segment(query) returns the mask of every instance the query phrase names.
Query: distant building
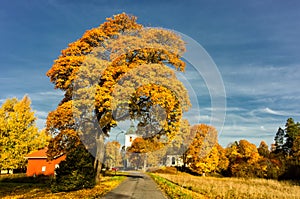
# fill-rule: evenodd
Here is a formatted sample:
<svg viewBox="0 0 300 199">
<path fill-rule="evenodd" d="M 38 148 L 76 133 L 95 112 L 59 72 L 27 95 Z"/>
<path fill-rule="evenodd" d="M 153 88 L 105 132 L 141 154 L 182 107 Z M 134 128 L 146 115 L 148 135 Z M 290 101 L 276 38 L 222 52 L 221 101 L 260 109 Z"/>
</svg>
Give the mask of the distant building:
<svg viewBox="0 0 300 199">
<path fill-rule="evenodd" d="M 55 171 L 56 168 L 59 167 L 59 163 L 64 160 L 66 159 L 66 155 L 61 155 L 56 157 L 52 160 L 47 160 L 47 155 L 46 153 L 48 149 L 46 148 L 30 153 L 24 158 L 28 159 L 28 163 L 26 175 L 28 176 L 43 175 L 54 175 Z"/>
<path fill-rule="evenodd" d="M 165 166 L 178 166 L 180 167 L 184 165 L 182 157 L 182 155 L 174 154 L 170 155 L 166 155 L 166 159 Z"/>
<path fill-rule="evenodd" d="M 136 129 L 133 123 L 132 121 L 130 127 L 125 134 L 125 149 L 126 149 L 131 146 L 133 141 L 138 137 L 140 137 L 140 136 L 136 134 Z"/>
<path fill-rule="evenodd" d="M 175 153 L 168 153 L 170 154 L 166 154 L 164 163 L 162 164 L 165 166 L 179 166 L 179 167 L 184 165 L 183 162 L 182 155 Z M 137 131 L 132 121 L 131 124 L 129 128 L 125 134 L 125 144 L 124 146 L 125 150 L 132 145 L 133 141 L 137 138 L 142 136 L 140 135 L 139 135 L 135 132 Z M 126 168 L 131 167 L 130 161 L 126 160 L 124 162 L 124 167 Z"/>
<path fill-rule="evenodd" d="M 133 122 L 131 120 L 131 124 L 128 130 L 126 131 L 125 136 L 125 143 L 124 148 L 125 150 L 132 145 L 133 141 L 137 138 L 140 137 L 140 136 L 136 134 L 136 129 Z M 128 168 L 132 166 L 130 163 L 131 162 L 127 159 L 125 160 L 124 161 L 124 168 Z"/>
</svg>

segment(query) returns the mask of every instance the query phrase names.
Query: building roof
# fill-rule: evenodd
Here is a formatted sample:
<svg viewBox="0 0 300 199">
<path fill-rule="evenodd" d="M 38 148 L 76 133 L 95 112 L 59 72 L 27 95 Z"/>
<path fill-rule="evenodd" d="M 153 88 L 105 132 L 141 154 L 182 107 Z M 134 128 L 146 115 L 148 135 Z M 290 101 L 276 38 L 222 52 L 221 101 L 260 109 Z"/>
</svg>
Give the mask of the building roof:
<svg viewBox="0 0 300 199">
<path fill-rule="evenodd" d="M 125 135 L 136 134 L 136 129 L 133 123 L 133 121 L 131 121 L 131 124 Z"/>
<path fill-rule="evenodd" d="M 47 156 L 47 152 L 48 148 L 46 147 L 37 151 L 35 151 L 31 153 L 24 157 L 27 159 L 45 159 L 49 158 Z M 61 153 L 61 154 L 54 157 L 53 159 L 55 159 L 65 154 Z"/>
<path fill-rule="evenodd" d="M 46 146 L 45 148 L 37 151 L 35 151 L 27 155 L 25 158 L 47 158 L 47 154 L 46 153 L 48 149 Z"/>
</svg>

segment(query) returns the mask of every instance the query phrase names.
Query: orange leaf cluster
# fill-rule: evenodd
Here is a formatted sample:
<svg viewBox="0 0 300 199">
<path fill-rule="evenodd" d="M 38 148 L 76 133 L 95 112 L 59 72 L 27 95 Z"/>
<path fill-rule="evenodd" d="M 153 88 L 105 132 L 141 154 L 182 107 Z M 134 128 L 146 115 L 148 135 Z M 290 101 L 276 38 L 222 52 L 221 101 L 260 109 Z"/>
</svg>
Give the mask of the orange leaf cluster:
<svg viewBox="0 0 300 199">
<path fill-rule="evenodd" d="M 89 30 L 78 40 L 70 44 L 67 49 L 63 50 L 61 54 L 57 60 L 55 60 L 54 64 L 51 69 L 47 72 L 47 76 L 50 77 L 51 82 L 55 83 L 55 87 L 63 90 L 67 90 L 70 86 L 76 74 L 78 67 L 80 67 L 84 60 L 86 55 L 92 52 L 94 48 L 100 46 L 104 40 L 114 36 L 126 30 L 139 29 L 143 27 L 136 23 L 136 17 L 132 16 L 123 13 L 107 19 L 108 21 L 96 28 Z"/>
</svg>

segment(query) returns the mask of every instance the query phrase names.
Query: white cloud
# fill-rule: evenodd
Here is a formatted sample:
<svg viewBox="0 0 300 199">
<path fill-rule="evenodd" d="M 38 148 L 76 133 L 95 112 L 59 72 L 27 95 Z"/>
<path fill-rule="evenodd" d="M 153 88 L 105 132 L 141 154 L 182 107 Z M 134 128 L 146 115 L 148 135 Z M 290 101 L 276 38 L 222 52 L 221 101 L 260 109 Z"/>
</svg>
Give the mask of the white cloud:
<svg viewBox="0 0 300 199">
<path fill-rule="evenodd" d="M 300 84 L 300 80 L 298 76 L 300 69 L 299 65 L 287 66 L 258 66 L 248 65 L 246 66 L 240 66 L 234 68 L 230 67 L 223 71 L 223 77 L 225 84 L 227 93 L 231 96 L 265 96 L 263 97 L 272 96 L 284 97 L 288 96 L 291 98 L 298 97 L 300 93 L 298 86 Z"/>
<path fill-rule="evenodd" d="M 46 96 L 44 95 L 48 96 L 50 95 L 53 96 L 63 96 L 63 92 L 60 90 L 53 90 L 55 91 L 50 91 L 35 93 L 38 95 Z"/>
<path fill-rule="evenodd" d="M 45 128 L 46 120 L 47 119 L 40 119 L 39 117 L 36 121 L 37 128 L 38 127 L 41 131 L 41 129 Z"/>
<path fill-rule="evenodd" d="M 273 143 L 275 134 L 277 129 L 272 124 L 256 125 L 241 123 L 238 125 L 228 125 L 224 126 L 223 130 L 219 135 L 219 141 L 221 145 L 226 146 L 231 142 L 237 141 L 243 139 L 245 139 L 252 143 L 256 144 L 258 146 L 261 141 L 263 140 L 269 145 Z"/>
<path fill-rule="evenodd" d="M 59 101 L 60 100 L 63 98 L 63 94 L 64 94 L 62 91 L 58 90 L 55 90 L 51 91 L 30 93 L 29 95 L 33 101 L 45 101 L 51 99 Z"/>
<path fill-rule="evenodd" d="M 197 123 L 209 123 L 211 118 L 209 115 L 197 115 L 199 116 L 195 116 L 195 121 L 196 119 Z"/>
<path fill-rule="evenodd" d="M 233 112 L 246 111 L 246 109 L 241 107 L 206 107 L 204 108 L 203 109 L 203 110 L 208 111 L 218 111 Z"/>
<path fill-rule="evenodd" d="M 276 115 L 280 115 L 285 116 L 290 115 L 283 111 L 276 111 L 271 109 L 267 107 L 268 108 L 266 108 L 261 111 L 271 114 Z"/>
<path fill-rule="evenodd" d="M 45 111 L 41 111 L 35 110 L 35 116 L 40 119 L 43 118 L 47 118 L 48 114 L 49 113 Z"/>
<path fill-rule="evenodd" d="M 298 113 L 287 111 L 282 111 L 274 110 L 268 107 L 260 109 L 256 109 L 250 112 L 250 115 L 256 115 L 265 113 L 267 114 L 279 116 L 288 116 L 286 117 L 295 116 L 300 116 L 300 114 Z"/>
</svg>

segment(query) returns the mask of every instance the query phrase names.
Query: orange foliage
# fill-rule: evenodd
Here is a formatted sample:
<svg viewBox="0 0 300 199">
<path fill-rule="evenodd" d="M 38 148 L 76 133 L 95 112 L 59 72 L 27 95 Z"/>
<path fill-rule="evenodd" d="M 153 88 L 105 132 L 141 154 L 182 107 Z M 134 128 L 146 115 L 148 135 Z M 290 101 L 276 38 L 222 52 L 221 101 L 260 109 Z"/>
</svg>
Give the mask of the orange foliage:
<svg viewBox="0 0 300 199">
<path fill-rule="evenodd" d="M 90 53 L 96 47 L 100 45 L 104 40 L 127 30 L 139 29 L 143 27 L 136 23 L 136 17 L 132 16 L 122 13 L 123 14 L 116 15 L 112 18 L 107 18 L 107 22 L 106 22 L 98 27 L 87 31 L 81 38 L 73 43 L 71 43 L 67 49 L 63 50 L 61 54 L 57 60 L 55 60 L 54 64 L 51 69 L 47 72 L 47 76 L 50 77 L 51 82 L 55 83 L 55 87 L 60 89 L 65 90 L 69 89 L 73 79 L 76 75 L 76 72 L 84 60 L 86 55 Z"/>
<path fill-rule="evenodd" d="M 76 138 L 76 127 L 74 123 L 74 113 L 72 116 L 72 110 L 81 111 L 79 110 L 89 111 L 94 114 L 100 125 L 101 132 L 108 136 L 109 130 L 117 124 L 113 115 L 113 108 L 112 110 L 113 98 L 112 93 L 119 81 L 131 70 L 142 67 L 148 64 L 158 64 L 162 70 L 160 72 L 165 71 L 165 64 L 173 65 L 177 70 L 184 71 L 185 64 L 180 58 L 185 49 L 183 41 L 173 32 L 161 29 L 142 29 L 142 25 L 136 23 L 136 17 L 124 13 L 114 16 L 114 18 L 108 18 L 106 22 L 96 28 L 86 31 L 80 39 L 70 44 L 66 49 L 62 50 L 61 54 L 47 73 L 47 75 L 55 85 L 55 87 L 65 91 L 65 97 L 55 111 L 50 113 L 47 120 L 47 129 L 53 136 L 58 135 L 49 146 L 49 154 L 53 154 L 50 148 L 57 148 L 63 151 L 66 149 L 69 135 L 71 140 L 78 140 L 78 135 Z M 183 95 L 177 95 L 173 92 L 169 91 L 170 87 L 166 87 L 162 85 L 149 84 L 141 86 L 134 94 L 133 101 L 138 100 L 145 96 L 150 97 L 151 106 L 156 104 L 161 106 L 166 109 L 167 115 L 165 123 L 163 125 L 164 132 L 171 140 L 178 131 L 182 114 L 182 110 L 187 110 L 190 105 L 188 98 L 187 92 L 183 86 L 175 81 L 171 81 L 177 84 L 173 87 L 182 91 Z M 88 110 L 87 104 L 94 108 L 94 110 Z M 83 115 L 85 113 L 76 113 L 75 117 Z M 77 94 L 82 99 L 75 99 Z M 177 78 L 173 75 L 173 79 Z M 181 106 L 181 102 L 185 103 Z M 133 113 L 130 117 L 134 117 Z M 77 93 L 74 93 L 75 88 Z"/>
<path fill-rule="evenodd" d="M 49 113 L 47 118 L 46 131 L 51 133 L 54 137 L 50 142 L 48 148 L 47 154 L 50 159 L 54 158 L 56 156 L 66 152 L 67 150 L 67 145 L 71 142 L 75 142 L 75 145 L 77 145 L 81 142 L 77 134 L 75 126 L 75 122 L 73 116 L 73 108 L 72 103 L 73 102 L 69 101 L 64 103 L 57 107 L 57 109 Z"/>
<path fill-rule="evenodd" d="M 201 174 L 206 173 L 208 173 L 216 171 L 219 164 L 219 155 L 217 147 L 217 132 L 215 128 L 211 126 L 204 124 L 199 124 L 191 127 L 191 131 L 195 133 L 195 137 L 190 145 L 188 150 L 187 153 L 188 163 L 191 169 L 196 172 Z"/>
</svg>

